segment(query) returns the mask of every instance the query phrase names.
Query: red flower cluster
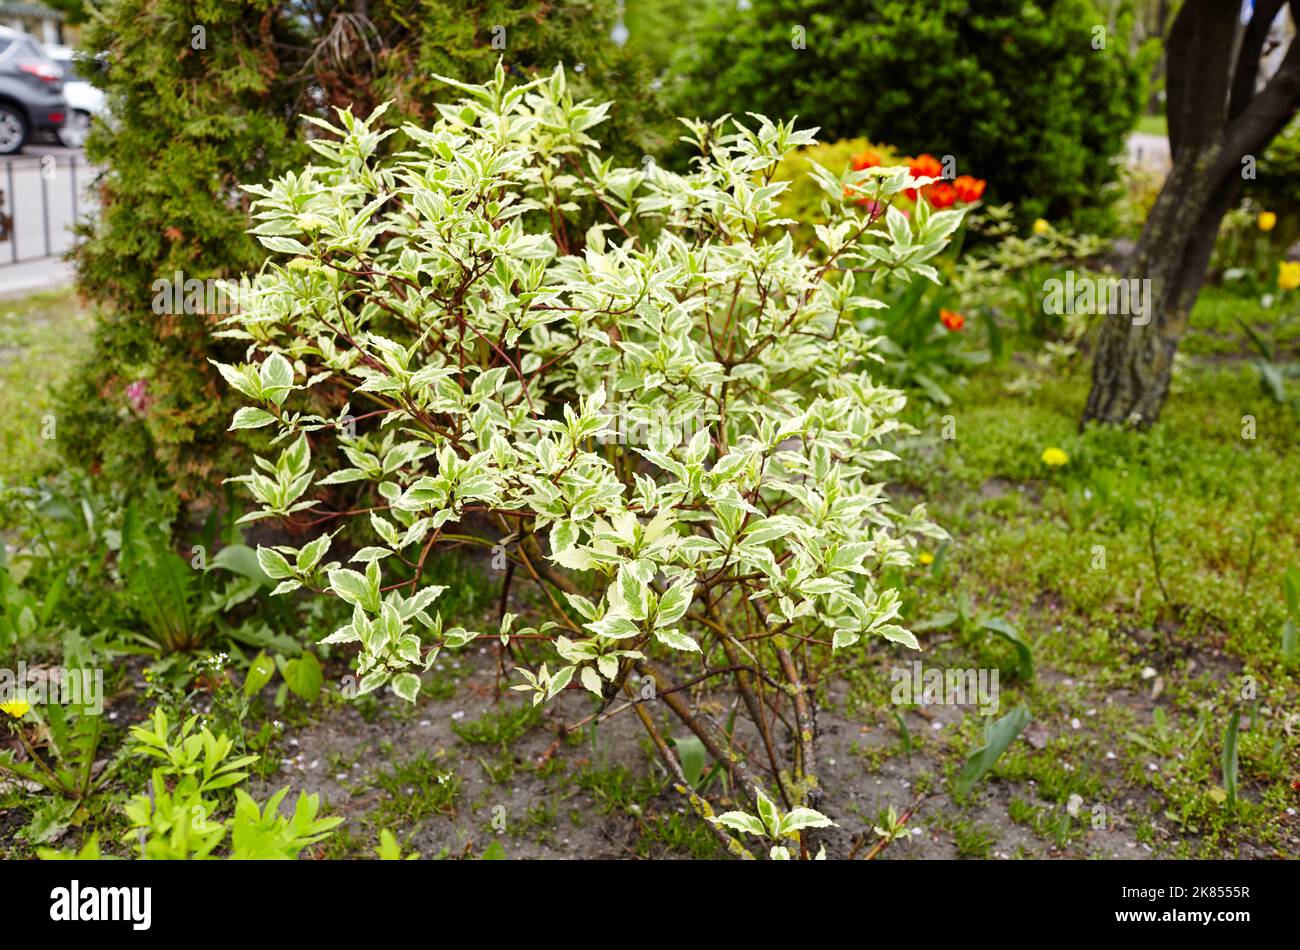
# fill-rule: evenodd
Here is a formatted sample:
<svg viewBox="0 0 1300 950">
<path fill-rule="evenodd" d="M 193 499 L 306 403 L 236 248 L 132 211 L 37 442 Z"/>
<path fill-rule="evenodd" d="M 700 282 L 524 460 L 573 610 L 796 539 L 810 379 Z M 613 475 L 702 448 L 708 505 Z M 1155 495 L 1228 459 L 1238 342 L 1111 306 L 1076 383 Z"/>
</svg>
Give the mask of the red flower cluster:
<svg viewBox="0 0 1300 950">
<path fill-rule="evenodd" d="M 940 180 L 919 190 L 935 209 L 949 208 L 958 202 L 969 204 L 979 200 L 985 191 L 986 181 L 969 175 L 962 175 L 951 181 Z M 912 177 L 926 177 L 942 179 L 943 171 L 942 163 L 933 155 L 926 153 L 915 158 L 907 159 Z M 853 170 L 860 171 L 882 165 L 884 160 L 880 153 L 873 151 L 866 151 L 852 156 L 851 162 Z M 906 189 L 906 196 L 915 203 L 918 197 L 918 189 Z M 866 196 L 855 198 L 857 204 L 865 206 L 870 202 Z M 852 189 L 845 188 L 845 198 L 852 197 Z"/>
<path fill-rule="evenodd" d="M 958 201 L 968 204 L 978 200 L 983 196 L 987 181 L 964 174 L 952 181 L 942 180 L 924 187 L 920 191 L 934 208 L 941 209 L 950 207 Z M 926 153 L 909 160 L 909 171 L 913 177 L 943 178 L 943 167 L 940 161 L 932 155 Z M 906 194 L 914 202 L 917 198 L 917 189 L 908 189 Z"/>
<path fill-rule="evenodd" d="M 940 319 L 943 325 L 949 330 L 955 332 L 961 331 L 964 327 L 965 319 L 961 313 L 942 308 L 940 310 Z"/>
</svg>

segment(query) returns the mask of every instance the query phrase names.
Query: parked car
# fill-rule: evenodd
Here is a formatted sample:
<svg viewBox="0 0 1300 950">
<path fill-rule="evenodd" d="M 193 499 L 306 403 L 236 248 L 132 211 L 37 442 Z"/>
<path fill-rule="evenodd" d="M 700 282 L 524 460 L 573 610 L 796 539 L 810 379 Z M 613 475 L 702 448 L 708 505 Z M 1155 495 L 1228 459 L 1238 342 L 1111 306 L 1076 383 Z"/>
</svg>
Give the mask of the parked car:
<svg viewBox="0 0 1300 950">
<path fill-rule="evenodd" d="M 106 111 L 105 93 L 90 83 L 84 76 L 77 61 L 77 52 L 69 46 L 47 45 L 45 49 L 51 58 L 63 68 L 63 94 L 69 108 L 66 121 L 59 133 L 59 140 L 68 147 L 79 148 L 84 144 L 92 117 L 104 115 Z"/>
<path fill-rule="evenodd" d="M 38 41 L 29 35 L 9 28 L 0 27 L 0 155 L 17 154 L 33 133 L 50 132 L 57 134 L 65 123 L 68 107 L 63 95 L 62 69 L 50 57 Z"/>
</svg>

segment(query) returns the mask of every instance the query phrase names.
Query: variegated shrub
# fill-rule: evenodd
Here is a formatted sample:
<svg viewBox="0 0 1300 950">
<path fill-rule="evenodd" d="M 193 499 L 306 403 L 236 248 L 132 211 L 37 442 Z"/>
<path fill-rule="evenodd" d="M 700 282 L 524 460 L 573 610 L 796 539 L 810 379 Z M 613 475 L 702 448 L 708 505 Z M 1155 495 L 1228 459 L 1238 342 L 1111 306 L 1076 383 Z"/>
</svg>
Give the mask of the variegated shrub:
<svg viewBox="0 0 1300 950">
<path fill-rule="evenodd" d="M 278 256 L 245 288 L 225 334 L 248 342 L 247 364 L 219 367 L 227 382 L 249 398 L 231 428 L 272 426 L 280 453 L 241 479 L 261 507 L 248 517 L 291 518 L 330 530 L 302 548 L 262 548 L 260 561 L 286 594 L 301 587 L 340 597 L 352 606 L 351 622 L 326 641 L 357 644 L 361 692 L 384 686 L 410 701 L 438 652 L 497 636 L 514 663 L 515 686 L 543 703 L 566 689 L 589 693 L 596 708 L 627 700 L 700 814 L 711 807 L 692 792 L 656 721 L 661 701 L 693 731 L 732 779 L 732 799 L 759 815 L 713 823 L 734 854 L 750 853 L 725 828 L 769 835 L 773 854 L 821 823 L 815 753 L 815 686 L 826 671 L 873 636 L 915 649 L 914 637 L 898 623 L 899 596 L 876 580 L 883 566 L 909 564 L 917 534 L 942 535 L 921 510 L 894 511 L 873 468 L 887 459 L 903 397 L 872 382 L 873 343 L 857 326 L 873 281 L 938 277 L 926 261 L 940 251 L 962 216 L 917 205 L 909 219 L 890 200 L 931 180 L 910 178 L 907 168 L 874 168 L 838 176 L 814 167 L 831 211 L 814 249 L 797 251 L 778 216 L 777 162 L 814 135 L 764 119 L 685 124 L 699 155 L 685 176 L 654 167 L 613 168 L 590 135 L 608 108 L 569 97 L 563 72 L 512 88 L 499 69 L 494 82 L 461 89 L 433 129 L 405 127 L 406 150 L 393 152 L 379 110 L 366 121 L 346 113 L 313 144 L 322 161 L 253 191 L 259 239 Z M 433 549 L 449 543 L 482 545 L 503 568 L 502 581 L 538 585 L 538 618 L 525 628 L 509 613 L 490 631 L 438 611 L 439 589 L 422 578 Z M 735 689 L 749 719 L 728 733 L 692 701 L 684 685 Z M 300 391 L 314 387 L 344 393 L 348 403 L 335 419 L 305 413 Z M 331 472 L 313 469 L 313 446 L 335 439 L 351 465 Z M 345 550 L 339 526 L 357 522 Z"/>
</svg>

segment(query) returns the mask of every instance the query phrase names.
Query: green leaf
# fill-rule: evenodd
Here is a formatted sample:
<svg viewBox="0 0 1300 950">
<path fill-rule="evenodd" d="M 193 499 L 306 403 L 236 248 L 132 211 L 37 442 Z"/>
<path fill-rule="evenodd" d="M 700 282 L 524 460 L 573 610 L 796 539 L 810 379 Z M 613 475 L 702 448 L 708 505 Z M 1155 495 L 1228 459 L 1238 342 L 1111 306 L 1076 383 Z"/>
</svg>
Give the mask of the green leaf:
<svg viewBox="0 0 1300 950">
<path fill-rule="evenodd" d="M 1240 720 L 1240 710 L 1234 710 L 1229 720 L 1224 736 L 1221 760 L 1222 782 L 1229 804 L 1235 806 L 1238 793 L 1238 735 Z"/>
<path fill-rule="evenodd" d="M 323 673 L 319 662 L 313 653 L 305 652 L 301 657 L 285 662 L 282 674 L 290 690 L 304 700 L 311 702 L 318 697 L 323 686 Z"/>
<path fill-rule="evenodd" d="M 1284 664 L 1288 666 L 1294 665 L 1300 657 L 1300 637 L 1297 633 L 1297 625 L 1295 619 L 1288 619 L 1283 625 L 1281 632 L 1281 653 Z"/>
<path fill-rule="evenodd" d="M 293 577 L 293 570 L 284 556 L 272 548 L 258 547 L 256 554 L 257 561 L 264 574 L 275 581 Z"/>
<path fill-rule="evenodd" d="M 885 624 L 872 631 L 890 641 L 902 644 L 914 650 L 919 650 L 920 646 L 914 635 L 906 629 L 900 626 L 892 624 Z"/>
<path fill-rule="evenodd" d="M 767 836 L 762 822 L 757 818 L 744 812 L 732 811 L 721 815 L 708 817 L 709 822 L 759 837 Z"/>
<path fill-rule="evenodd" d="M 330 534 L 324 534 L 306 545 L 300 550 L 296 558 L 296 566 L 298 571 L 306 573 L 313 570 L 330 547 L 332 540 Z"/>
<path fill-rule="evenodd" d="M 275 671 L 275 662 L 262 650 L 251 663 L 243 685 L 242 691 L 245 696 L 253 696 L 269 683 Z"/>
<path fill-rule="evenodd" d="M 774 838 L 779 837 L 780 827 L 780 815 L 774 802 L 760 789 L 755 790 L 759 817 L 768 836 Z"/>
<path fill-rule="evenodd" d="M 843 629 L 836 629 L 833 635 L 832 642 L 832 647 L 836 650 L 846 648 L 853 645 L 860 640 L 861 634 L 855 630 Z"/>
<path fill-rule="evenodd" d="M 781 836 L 792 835 L 805 828 L 817 828 L 833 826 L 835 823 L 821 813 L 807 807 L 797 807 L 785 815 L 781 820 L 779 830 Z"/>
<path fill-rule="evenodd" d="M 995 722 L 986 725 L 983 744 L 971 752 L 957 778 L 954 789 L 957 798 L 964 798 L 979 780 L 991 770 L 1000 756 L 1028 725 L 1032 717 L 1027 707 L 1021 704 Z"/>
<path fill-rule="evenodd" d="M 914 631 L 940 630 L 949 627 L 959 619 L 957 612 L 948 610 L 938 612 L 932 616 L 923 620 L 912 623 L 911 626 Z"/>
<path fill-rule="evenodd" d="M 217 552 L 209 561 L 208 569 L 222 569 L 257 581 L 264 586 L 271 586 L 273 579 L 264 569 L 255 550 L 244 544 L 229 544 Z"/>
<path fill-rule="evenodd" d="M 572 678 L 575 668 L 574 666 L 567 666 L 556 672 L 552 677 L 548 685 L 547 692 L 547 699 L 553 698 L 561 691 L 567 687 Z"/>
<path fill-rule="evenodd" d="M 293 369 L 288 360 L 280 353 L 273 353 L 262 362 L 259 372 L 259 377 L 262 387 L 263 397 L 279 405 L 283 404 L 293 385 Z"/>
<path fill-rule="evenodd" d="M 675 749 L 684 774 L 692 789 L 699 790 L 708 759 L 707 752 L 701 740 L 694 736 L 685 736 L 678 738 L 673 738 L 671 742 Z"/>
<path fill-rule="evenodd" d="M 1293 566 L 1289 566 L 1283 578 L 1284 596 L 1290 613 L 1293 619 L 1300 619 L 1300 570 Z"/>
<path fill-rule="evenodd" d="M 401 860 L 401 849 L 394 835 L 387 829 L 381 829 L 379 844 L 377 848 L 377 855 L 380 860 Z"/>
<path fill-rule="evenodd" d="M 665 630 L 655 629 L 654 634 L 656 639 L 675 650 L 701 652 L 700 646 L 696 640 L 676 629 Z"/>
<path fill-rule="evenodd" d="M 393 678 L 391 687 L 398 696 L 410 703 L 415 703 L 421 688 L 421 682 L 419 676 L 413 673 L 406 672 L 398 674 Z"/>
<path fill-rule="evenodd" d="M 378 597 L 371 597 L 371 589 L 366 577 L 355 571 L 348 569 L 337 569 L 329 572 L 328 577 L 330 589 L 346 602 L 361 607 L 371 613 L 377 613 L 379 609 Z"/>
<path fill-rule="evenodd" d="M 654 621 L 655 627 L 669 627 L 676 623 L 686 614 L 691 602 L 696 584 L 694 576 L 687 576 L 670 586 L 659 600 Z"/>
<path fill-rule="evenodd" d="M 615 639 L 634 637 L 641 633 L 640 628 L 632 621 L 625 617 L 614 615 L 586 624 L 587 628 L 604 637 Z"/>
<path fill-rule="evenodd" d="M 228 431 L 259 428 L 275 422 L 275 417 L 267 411 L 253 407 L 242 407 L 236 411 Z"/>
<path fill-rule="evenodd" d="M 997 634 L 1005 639 L 1013 645 L 1016 651 L 1018 659 L 1018 673 L 1023 680 L 1031 680 L 1034 675 L 1034 667 L 1031 648 L 1017 629 L 1002 617 L 990 617 L 984 619 L 981 624 L 982 628 Z"/>
</svg>

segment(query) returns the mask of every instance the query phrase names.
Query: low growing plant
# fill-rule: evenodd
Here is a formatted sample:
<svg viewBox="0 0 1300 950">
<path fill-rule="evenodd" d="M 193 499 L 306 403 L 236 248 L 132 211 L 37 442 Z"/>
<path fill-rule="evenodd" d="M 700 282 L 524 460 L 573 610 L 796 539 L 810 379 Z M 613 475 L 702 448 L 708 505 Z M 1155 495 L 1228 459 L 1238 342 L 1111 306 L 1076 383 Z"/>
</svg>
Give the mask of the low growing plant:
<svg viewBox="0 0 1300 950">
<path fill-rule="evenodd" d="M 254 755 L 232 757 L 234 741 L 196 726 L 197 717 L 188 718 L 174 734 L 165 714 L 156 708 L 148 726 L 131 727 L 135 751 L 160 762 L 152 771 L 149 792 L 136 795 L 124 807 L 141 858 L 171 860 L 210 858 L 229 834 L 229 857 L 233 859 L 294 859 L 305 848 L 324 839 L 344 819 L 337 817 L 318 819 L 319 796 L 300 793 L 290 818 L 280 815 L 279 806 L 290 790 L 286 785 L 261 806 L 239 786 L 249 777 L 244 769 L 258 758 Z M 234 793 L 233 815 L 222 817 L 229 805 L 229 793 Z"/>
<path fill-rule="evenodd" d="M 248 515 L 328 528 L 350 524 L 366 539 L 347 565 L 328 559 L 335 535 L 324 533 L 304 546 L 260 547 L 257 556 L 282 593 L 304 588 L 337 596 L 352 607 L 352 620 L 324 641 L 358 645 L 359 694 L 385 686 L 412 702 L 438 654 L 492 636 L 514 657 L 516 685 L 538 704 L 584 690 L 601 711 L 623 695 L 698 815 L 712 817 L 646 706 L 660 698 L 728 774 L 731 794 L 744 813 L 798 815 L 763 832 L 775 841 L 794 831 L 804 858 L 818 851 L 808 837 L 822 826 L 814 689 L 844 651 L 861 651 L 872 638 L 918 647 L 899 621 L 900 593 L 879 583 L 882 568 L 910 564 L 917 535 L 943 537 L 919 506 L 904 514 L 892 508 L 873 466 L 895 458 L 881 443 L 899 430 L 903 395 L 872 380 L 876 341 L 858 328 L 858 316 L 882 305 L 859 291 L 863 281 L 938 279 L 930 263 L 960 224 L 963 212 L 917 205 L 909 219 L 892 202 L 933 182 L 902 167 L 809 171 L 840 208 L 805 250 L 782 233 L 775 169 L 785 153 L 813 142 L 812 133 L 766 120 L 685 123 L 698 155 L 689 174 L 612 165 L 589 135 L 608 107 L 572 98 L 563 72 L 511 89 L 501 69 L 484 86 L 448 82 L 465 93 L 432 128 L 403 127 L 411 147 L 390 159 L 379 158 L 383 108 L 364 120 L 345 112 L 312 145 L 323 161 L 255 188 L 256 233 L 275 256 L 245 290 L 223 332 L 247 345 L 246 362 L 217 368 L 252 403 L 235 414 L 232 429 L 271 427 L 280 452 L 240 478 L 260 506 Z M 435 547 L 480 544 L 503 568 L 502 621 L 489 631 L 436 610 L 442 588 L 424 580 Z M 749 719 L 729 732 L 690 700 L 685 686 L 705 681 L 737 690 Z M 540 587 L 547 616 L 528 626 L 505 609 L 517 577 Z M 334 420 L 305 412 L 305 392 L 318 386 L 349 393 L 349 406 Z M 324 474 L 313 469 L 314 447 L 336 438 L 350 465 Z M 753 856 L 723 824 L 710 824 L 733 855 Z M 324 508 L 318 486 L 345 486 L 338 511 Z M 869 195 L 868 206 L 838 202 L 847 187 Z M 584 230 L 573 226 L 594 212 L 604 219 Z M 523 645 L 546 650 L 536 664 Z"/>
</svg>

